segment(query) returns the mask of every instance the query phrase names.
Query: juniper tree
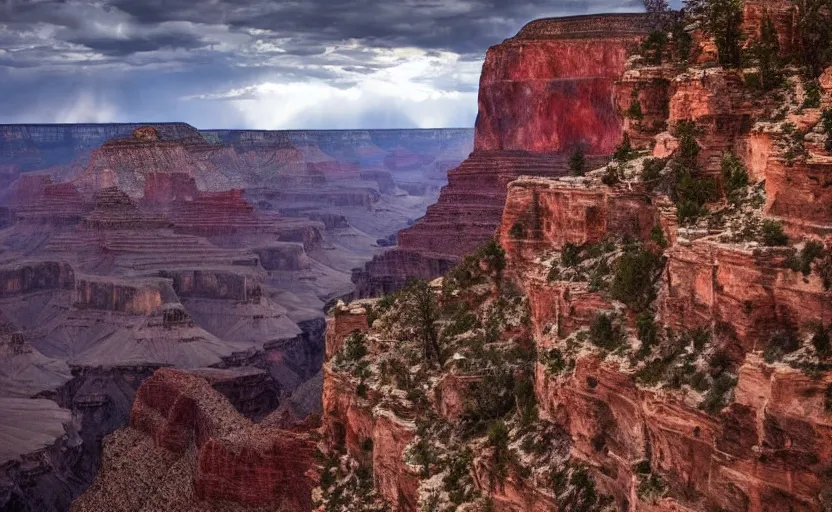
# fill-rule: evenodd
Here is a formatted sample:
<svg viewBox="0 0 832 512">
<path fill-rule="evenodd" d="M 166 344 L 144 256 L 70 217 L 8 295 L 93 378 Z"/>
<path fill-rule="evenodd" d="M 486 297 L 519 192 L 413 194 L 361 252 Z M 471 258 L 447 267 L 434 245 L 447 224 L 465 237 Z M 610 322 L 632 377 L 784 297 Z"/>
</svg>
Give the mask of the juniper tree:
<svg viewBox="0 0 832 512">
<path fill-rule="evenodd" d="M 765 13 L 761 23 L 760 33 L 759 37 L 750 48 L 750 53 L 757 62 L 759 69 L 759 86 L 762 91 L 770 91 L 783 84 L 782 65 L 780 58 L 780 47 L 778 35 L 773 21 L 769 15 Z"/>
<path fill-rule="evenodd" d="M 832 0 L 791 0 L 795 8 L 796 34 L 797 47 L 796 52 L 796 59 L 802 66 L 808 78 L 817 78 L 832 61 Z"/>
<path fill-rule="evenodd" d="M 685 4 L 688 14 L 695 20 L 699 21 L 707 34 L 714 38 L 717 48 L 719 65 L 728 68 L 739 68 L 742 64 L 743 33 L 741 27 L 743 20 L 743 0 L 685 0 Z"/>
</svg>

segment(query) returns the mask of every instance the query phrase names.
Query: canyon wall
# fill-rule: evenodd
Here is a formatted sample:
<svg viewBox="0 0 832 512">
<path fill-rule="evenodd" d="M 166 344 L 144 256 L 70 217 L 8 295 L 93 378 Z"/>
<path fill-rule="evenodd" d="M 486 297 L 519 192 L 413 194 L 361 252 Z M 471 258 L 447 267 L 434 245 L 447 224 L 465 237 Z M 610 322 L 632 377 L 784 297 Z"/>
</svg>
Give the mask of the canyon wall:
<svg viewBox="0 0 832 512">
<path fill-rule="evenodd" d="M 397 248 L 376 258 L 352 275 L 359 297 L 373 296 L 394 291 L 413 278 L 433 278 L 446 271 L 463 256 L 486 242 L 497 228 L 505 201 L 507 183 L 522 175 L 554 177 L 568 174 L 568 158 L 578 147 L 588 154 L 590 167 L 600 165 L 622 139 L 622 119 L 612 98 L 614 85 L 624 70 L 629 51 L 638 46 L 648 31 L 644 15 L 604 15 L 538 20 L 530 23 L 514 37 L 488 50 L 481 75 L 474 151 L 464 163 L 448 172 L 448 183 L 442 190 L 438 200 L 415 225 L 399 233 Z"/>
</svg>

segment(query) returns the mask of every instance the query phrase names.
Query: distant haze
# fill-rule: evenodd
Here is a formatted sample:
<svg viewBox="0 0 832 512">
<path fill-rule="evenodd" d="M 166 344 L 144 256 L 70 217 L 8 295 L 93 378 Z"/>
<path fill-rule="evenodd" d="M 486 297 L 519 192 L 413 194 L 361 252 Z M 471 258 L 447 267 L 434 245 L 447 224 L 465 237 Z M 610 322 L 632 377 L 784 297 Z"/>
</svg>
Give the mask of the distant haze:
<svg viewBox="0 0 832 512">
<path fill-rule="evenodd" d="M 641 10 L 641 0 L 533 0 L 528 2 L 501 0 L 307 0 L 303 2 L 262 0 L 6 0 L 0 4 L 0 123 L 184 121 L 201 128 L 315 129 L 372 128 L 469 127 L 474 124 L 479 73 L 486 48 L 516 33 L 526 22 L 539 17 Z"/>
</svg>

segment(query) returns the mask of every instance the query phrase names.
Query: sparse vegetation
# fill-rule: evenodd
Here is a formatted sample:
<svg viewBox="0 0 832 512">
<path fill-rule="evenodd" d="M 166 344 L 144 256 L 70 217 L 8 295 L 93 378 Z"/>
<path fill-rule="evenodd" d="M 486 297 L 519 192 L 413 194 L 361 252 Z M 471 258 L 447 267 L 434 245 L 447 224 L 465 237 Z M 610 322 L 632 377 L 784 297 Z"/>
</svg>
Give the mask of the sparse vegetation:
<svg viewBox="0 0 832 512">
<path fill-rule="evenodd" d="M 727 152 L 723 155 L 722 164 L 722 173 L 726 196 L 732 203 L 737 204 L 741 201 L 741 193 L 749 186 L 749 178 L 747 170 L 740 160 L 732 152 Z"/>
<path fill-rule="evenodd" d="M 613 160 L 614 160 L 620 163 L 624 163 L 633 159 L 636 155 L 636 153 L 632 146 L 631 138 L 628 132 L 624 132 L 622 141 L 613 154 Z"/>
<path fill-rule="evenodd" d="M 509 231 L 509 236 L 516 239 L 526 239 L 526 231 L 524 225 L 519 221 L 514 223 Z"/>
<path fill-rule="evenodd" d="M 744 43 L 744 35 L 741 29 L 743 21 L 743 0 L 684 0 L 688 11 L 694 18 L 700 21 L 702 26 L 709 35 L 713 37 L 717 47 L 719 64 L 726 68 L 739 68 L 742 64 L 742 47 Z"/>
<path fill-rule="evenodd" d="M 574 176 L 584 176 L 588 169 L 588 164 L 585 153 L 582 147 L 578 146 L 570 156 L 569 165 L 570 172 Z"/>
<path fill-rule="evenodd" d="M 642 182 L 649 182 L 657 180 L 661 178 L 661 172 L 667 164 L 667 160 L 654 158 L 649 158 L 644 160 L 641 178 Z"/>
<path fill-rule="evenodd" d="M 642 247 L 638 247 L 624 253 L 617 263 L 610 291 L 613 298 L 622 302 L 634 311 L 640 312 L 648 307 L 655 297 L 655 288 L 654 284 L 657 277 L 657 273 L 661 266 L 661 257 Z"/>
<path fill-rule="evenodd" d="M 789 238 L 784 232 L 782 223 L 769 219 L 763 220 L 762 229 L 762 240 L 765 245 L 770 247 L 787 246 L 789 243 Z"/>
<path fill-rule="evenodd" d="M 620 347 L 624 340 L 624 335 L 619 325 L 615 322 L 615 318 L 609 314 L 601 313 L 596 316 L 590 328 L 589 337 L 590 341 L 596 346 L 605 350 L 611 351 Z"/>
<path fill-rule="evenodd" d="M 750 87 L 764 92 L 768 92 L 784 86 L 783 65 L 780 60 L 780 51 L 779 38 L 773 21 L 766 11 L 761 22 L 760 35 L 750 46 L 749 52 L 758 68 L 757 72 L 746 76 L 746 82 Z"/>
<path fill-rule="evenodd" d="M 764 351 L 764 358 L 766 362 L 773 363 L 781 360 L 785 355 L 793 353 L 799 348 L 800 344 L 797 334 L 793 328 L 786 326 L 772 333 Z"/>
<path fill-rule="evenodd" d="M 804 85 L 805 91 L 805 95 L 802 108 L 806 109 L 811 108 L 819 108 L 821 105 L 821 91 L 819 82 L 814 79 L 807 81 Z"/>
<path fill-rule="evenodd" d="M 701 148 L 696 140 L 699 130 L 692 121 L 681 121 L 676 128 L 676 136 L 679 140 L 679 147 L 672 162 L 674 177 L 672 196 L 677 206 L 677 216 L 680 223 L 688 223 L 696 220 L 706 212 L 705 205 L 717 198 L 717 189 L 716 184 L 712 178 L 701 176 L 702 172 L 697 160 Z"/>
</svg>

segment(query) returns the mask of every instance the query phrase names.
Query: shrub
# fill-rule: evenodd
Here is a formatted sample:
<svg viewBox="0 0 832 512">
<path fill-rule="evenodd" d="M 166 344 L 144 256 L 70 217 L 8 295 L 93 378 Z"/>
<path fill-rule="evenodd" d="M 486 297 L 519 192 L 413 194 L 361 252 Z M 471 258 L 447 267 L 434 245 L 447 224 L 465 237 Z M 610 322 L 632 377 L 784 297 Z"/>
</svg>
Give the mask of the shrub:
<svg viewBox="0 0 832 512">
<path fill-rule="evenodd" d="M 616 267 L 610 291 L 613 298 L 622 302 L 638 313 L 648 307 L 655 297 L 655 290 L 654 285 L 656 274 L 661 262 L 660 257 L 646 249 L 640 248 L 633 251 L 626 252 L 619 260 Z"/>
<path fill-rule="evenodd" d="M 509 441 L 509 431 L 506 425 L 503 421 L 495 421 L 489 428 L 487 439 L 488 446 L 492 448 L 492 462 L 494 465 L 494 471 L 492 476 L 496 476 L 501 483 L 504 480 L 507 472 L 507 467 L 510 460 L 510 454 L 508 445 Z"/>
<path fill-rule="evenodd" d="M 601 179 L 602 183 L 608 186 L 613 186 L 620 182 L 619 169 L 612 164 L 610 164 Z"/>
<path fill-rule="evenodd" d="M 660 247 L 664 249 L 668 247 L 668 243 L 664 235 L 664 233 L 660 225 L 655 225 L 651 230 L 650 239 Z"/>
<path fill-rule="evenodd" d="M 750 84 L 754 88 L 766 92 L 782 86 L 784 82 L 782 64 L 780 60 L 780 48 L 778 35 L 773 21 L 768 13 L 764 13 L 760 29 L 760 36 L 750 47 L 750 54 L 756 61 L 759 71 L 756 75 L 756 81 Z"/>
<path fill-rule="evenodd" d="M 516 381 L 514 391 L 517 409 L 522 426 L 528 426 L 537 420 L 537 405 L 534 384 L 532 380 L 528 378 L 523 378 Z"/>
<path fill-rule="evenodd" d="M 820 357 L 826 357 L 832 354 L 832 346 L 830 346 L 830 331 L 832 331 L 832 326 L 829 328 L 824 328 L 823 323 L 818 323 L 814 328 L 813 336 L 811 340 L 813 346 Z"/>
<path fill-rule="evenodd" d="M 771 363 L 781 360 L 785 355 L 796 351 L 799 347 L 799 341 L 796 332 L 792 329 L 787 327 L 776 331 L 771 335 L 764 351 L 764 358 L 766 362 Z"/>
<path fill-rule="evenodd" d="M 633 159 L 635 156 L 635 152 L 632 146 L 630 136 L 628 132 L 624 132 L 623 139 L 621 143 L 616 149 L 613 155 L 613 160 L 620 162 L 626 162 Z"/>
<path fill-rule="evenodd" d="M 709 0 L 702 3 L 703 25 L 707 33 L 713 37 L 717 47 L 719 64 L 726 68 L 739 68 L 742 64 L 742 47 L 744 38 L 741 27 L 743 22 L 743 2 L 739 0 Z"/>
<path fill-rule="evenodd" d="M 654 181 L 661 178 L 661 172 L 666 165 L 667 161 L 665 159 L 649 158 L 644 161 L 641 179 L 644 182 Z"/>
<path fill-rule="evenodd" d="M 362 333 L 356 332 L 347 337 L 344 346 L 344 356 L 347 361 L 354 362 L 361 360 L 367 355 L 368 351 L 365 344 L 366 336 Z"/>
<path fill-rule="evenodd" d="M 544 354 L 542 362 L 543 362 L 548 373 L 552 375 L 558 375 L 562 374 L 571 368 L 572 365 L 564 357 L 562 352 L 558 348 L 553 348 Z"/>
<path fill-rule="evenodd" d="M 584 260 L 581 256 L 582 248 L 571 243 L 566 243 L 563 247 L 561 253 L 561 264 L 566 268 L 574 267 L 580 264 Z"/>
<path fill-rule="evenodd" d="M 726 152 L 723 156 L 721 169 L 724 182 L 726 195 L 732 202 L 737 203 L 740 198 L 739 193 L 749 185 L 749 177 L 746 168 L 739 159 L 732 152 Z"/>
<path fill-rule="evenodd" d="M 625 116 L 633 120 L 639 121 L 643 120 L 644 115 L 642 110 L 640 100 L 639 102 L 637 91 L 634 91 L 633 97 L 630 105 L 628 109 L 625 114 Z"/>
<path fill-rule="evenodd" d="M 808 276 L 811 272 L 814 261 L 822 257 L 824 252 L 824 245 L 816 241 L 808 241 L 802 250 L 789 260 L 789 266 L 796 272 L 801 271 L 804 276 Z"/>
<path fill-rule="evenodd" d="M 782 223 L 768 219 L 762 223 L 762 235 L 763 243 L 767 246 L 773 247 L 780 246 L 787 246 L 789 243 L 789 238 L 784 232 Z"/>
<path fill-rule="evenodd" d="M 469 387 L 467 392 L 465 409 L 462 418 L 469 432 L 476 433 L 482 432 L 490 422 L 504 417 L 514 409 L 516 404 L 516 398 L 514 393 L 515 381 L 513 372 L 506 370 L 500 370 L 483 380 L 478 382 Z"/>
<path fill-rule="evenodd" d="M 819 108 L 821 104 L 821 90 L 819 82 L 816 80 L 811 80 L 804 84 L 805 90 L 805 97 L 801 108 Z"/>
<path fill-rule="evenodd" d="M 509 236 L 516 239 L 522 239 L 526 238 L 526 232 L 525 228 L 522 223 L 518 221 L 513 224 L 509 231 Z"/>
<path fill-rule="evenodd" d="M 470 492 L 465 484 L 465 480 L 469 478 L 470 472 L 469 468 L 473 457 L 471 450 L 467 448 L 459 454 L 452 455 L 448 464 L 448 471 L 446 475 L 443 479 L 444 486 L 449 495 L 451 502 L 458 505 L 470 499 Z"/>
<path fill-rule="evenodd" d="M 668 38 L 667 33 L 662 30 L 655 30 L 648 35 L 648 36 L 642 44 L 642 48 L 645 60 L 648 64 L 657 66 L 662 64 L 668 43 Z"/>
<path fill-rule="evenodd" d="M 637 326 L 638 338 L 643 343 L 639 351 L 639 355 L 644 356 L 648 354 L 653 346 L 655 346 L 658 340 L 658 330 L 654 320 L 654 315 L 650 312 L 642 312 L 637 318 Z"/>
<path fill-rule="evenodd" d="M 702 409 L 711 414 L 716 414 L 724 408 L 727 403 L 729 393 L 735 387 L 737 382 L 736 378 L 726 373 L 719 376 L 716 380 L 703 401 L 699 406 Z"/>
<path fill-rule="evenodd" d="M 588 163 L 583 148 L 579 147 L 571 154 L 569 162 L 569 167 L 570 171 L 573 176 L 584 176 L 588 169 Z"/>
<path fill-rule="evenodd" d="M 589 338 L 594 345 L 600 348 L 611 351 L 619 347 L 623 342 L 623 334 L 620 329 L 620 327 L 616 325 L 612 316 L 603 313 L 596 316 L 590 328 Z"/>
</svg>

